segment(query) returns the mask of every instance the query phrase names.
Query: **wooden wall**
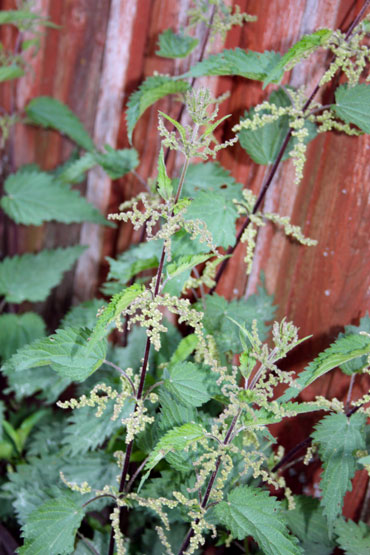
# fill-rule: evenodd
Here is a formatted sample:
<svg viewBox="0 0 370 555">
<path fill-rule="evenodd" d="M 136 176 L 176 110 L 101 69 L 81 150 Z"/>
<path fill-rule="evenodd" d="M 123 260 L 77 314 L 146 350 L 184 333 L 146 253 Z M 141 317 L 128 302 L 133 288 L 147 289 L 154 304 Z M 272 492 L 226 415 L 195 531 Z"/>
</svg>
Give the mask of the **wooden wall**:
<svg viewBox="0 0 370 555">
<path fill-rule="evenodd" d="M 302 336 L 313 335 L 286 363 L 290 368 L 301 368 L 333 340 L 344 325 L 357 323 L 370 307 L 370 278 L 368 252 L 369 208 L 369 136 L 354 138 L 331 133 L 317 137 L 309 146 L 303 181 L 298 187 L 294 185 L 292 164 L 286 161 L 280 168 L 266 197 L 265 207 L 291 217 L 294 223 L 301 225 L 305 233 L 319 241 L 317 248 L 300 247 L 289 241 L 270 225 L 259 234 L 256 258 L 248 281 L 243 272 L 243 247 L 238 248 L 217 291 L 229 298 L 252 294 L 255 290 L 262 269 L 265 273 L 268 291 L 275 294 L 279 318 L 285 316 L 299 326 Z M 66 103 L 82 120 L 98 146 L 128 147 L 124 111 L 127 99 L 145 77 L 156 71 L 170 74 L 183 72 L 187 62 L 161 59 L 155 56 L 157 35 L 169 26 L 175 30 L 185 23 L 189 0 L 35 0 L 36 8 L 62 27 L 45 32 L 38 55 L 28 61 L 33 69 L 13 85 L 3 85 L 0 91 L 0 104 L 20 111 L 32 97 L 50 95 Z M 41 308 L 53 326 L 69 304 L 89 298 L 94 294 L 106 270 L 105 256 L 120 253 L 135 239 L 128 225 L 116 230 L 103 230 L 92 224 L 70 226 L 47 224 L 41 227 L 16 228 L 8 220 L 2 219 L 2 254 L 29 251 L 79 242 L 90 245 L 88 251 Z M 363 0 L 233 0 L 243 10 L 258 16 L 258 21 L 233 30 L 228 36 L 225 46 L 258 50 L 273 49 L 283 52 L 303 35 L 322 27 L 346 29 L 363 4 Z M 18 125 L 12 134 L 6 154 L 5 165 L 10 169 L 34 161 L 46 170 L 68 158 L 72 146 L 56 133 Z M 134 143 L 142 160 L 137 172 L 145 179 L 154 174 L 159 146 L 156 126 L 158 106 L 176 118 L 180 107 L 170 99 L 165 99 L 144 114 L 134 134 Z M 112 183 L 100 170 L 92 170 L 84 186 L 88 199 L 106 213 L 116 211 L 120 202 L 141 190 L 140 180 L 131 175 Z M 245 109 L 262 100 L 266 95 L 260 84 L 243 79 L 223 77 L 202 80 L 218 94 L 230 89 L 231 95 L 222 110 L 235 116 L 224 127 L 224 137 L 229 136 L 231 126 Z M 258 192 L 266 169 L 255 165 L 238 145 L 232 150 L 222 152 L 219 159 L 238 180 Z M 290 83 L 296 86 L 305 84 L 310 93 L 323 72 L 326 57 L 320 53 L 315 60 L 300 65 L 291 72 Z M 321 394 L 345 398 L 349 378 L 334 372 L 311 387 L 307 397 Z M 366 477 L 362 476 L 346 505 L 346 514 L 354 517 L 366 490 Z M 289 423 L 280 430 L 288 447 L 309 432 L 301 426 Z M 1 38 L 9 48 L 17 43 L 16 33 L 7 27 Z M 364 377 L 355 384 L 353 396 L 357 397 L 370 386 Z M 14 9 L 15 0 L 0 0 L 0 9 Z M 208 52 L 217 52 L 224 46 L 218 40 Z M 180 162 L 172 156 L 170 166 L 175 173 Z M 332 92 L 329 88 L 325 93 L 324 102 L 332 101 Z M 201 43 L 206 30 L 200 26 L 198 33 Z M 197 60 L 199 48 L 192 57 Z"/>
</svg>

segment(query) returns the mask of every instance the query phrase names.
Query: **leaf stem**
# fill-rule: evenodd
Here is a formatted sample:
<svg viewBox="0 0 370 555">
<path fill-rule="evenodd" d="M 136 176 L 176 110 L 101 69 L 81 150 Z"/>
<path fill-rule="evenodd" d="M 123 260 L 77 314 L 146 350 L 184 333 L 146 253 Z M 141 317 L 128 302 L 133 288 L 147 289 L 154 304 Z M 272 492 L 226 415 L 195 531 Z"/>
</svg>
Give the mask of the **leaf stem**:
<svg viewBox="0 0 370 555">
<path fill-rule="evenodd" d="M 99 553 L 88 539 L 83 536 L 80 532 L 77 532 L 77 535 L 79 538 L 87 547 L 93 554 L 98 555 L 99 555 Z"/>
<path fill-rule="evenodd" d="M 123 370 L 117 365 L 105 359 L 104 362 L 104 364 L 111 366 L 113 368 L 118 371 L 121 375 L 127 379 L 130 384 L 131 388 L 133 392 L 134 397 L 136 398 L 136 390 L 134 384 L 131 379 L 124 370 Z"/>
</svg>

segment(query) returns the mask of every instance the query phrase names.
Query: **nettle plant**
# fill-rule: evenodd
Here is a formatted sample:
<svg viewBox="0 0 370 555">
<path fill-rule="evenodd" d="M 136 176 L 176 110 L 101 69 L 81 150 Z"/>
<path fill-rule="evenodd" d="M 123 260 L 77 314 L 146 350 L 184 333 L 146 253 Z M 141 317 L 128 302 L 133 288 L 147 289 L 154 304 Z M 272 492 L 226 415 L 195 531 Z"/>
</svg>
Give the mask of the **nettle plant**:
<svg viewBox="0 0 370 555">
<path fill-rule="evenodd" d="M 258 294 L 230 302 L 215 292 L 220 278 L 239 241 L 246 243 L 246 269 L 250 272 L 257 230 L 269 220 L 307 247 L 316 244 L 284 216 L 261 211 L 262 200 L 281 161 L 290 157 L 295 165 L 297 185 L 302 177 L 307 143 L 319 133 L 335 130 L 354 135 L 370 132 L 369 85 L 360 81 L 370 54 L 366 40 L 366 3 L 347 33 L 322 29 L 304 37 L 286 53 L 227 50 L 205 57 L 206 40 L 254 18 L 217 2 L 196 1 L 189 15 L 189 27 L 176 34 L 169 29 L 160 35 L 158 56 L 186 58 L 198 44 L 190 30 L 201 21 L 209 26 L 199 61 L 184 76 L 150 76 L 128 100 L 127 121 L 130 142 L 136 124 L 145 109 L 164 96 L 176 93 L 186 107 L 187 123 L 182 123 L 183 107 L 177 120 L 159 111 L 158 130 L 161 141 L 156 179 L 139 195 L 123 204 L 108 220 L 130 222 L 135 229 L 144 229 L 144 240 L 110 261 L 110 273 L 101 290 L 110 301 L 95 299 L 71 308 L 54 334 L 46 336 L 44 321 L 36 313 L 9 311 L 0 316 L 2 371 L 8 382 L 9 404 L 1 403 L 3 436 L 0 442 L 0 456 L 8 465 L 0 494 L 2 518 L 18 520 L 25 541 L 18 554 L 192 554 L 211 544 L 246 553 L 276 554 L 331 553 L 337 545 L 349 554 L 369 553 L 370 535 L 368 526 L 341 518 L 342 503 L 357 470 L 370 467 L 366 423 L 369 412 L 369 394 L 353 402 L 318 397 L 307 403 L 296 400 L 303 389 L 337 366 L 350 376 L 350 392 L 356 375 L 369 373 L 370 317 L 364 317 L 358 327 L 350 326 L 300 374 L 280 369 L 279 361 L 304 340 L 292 322 L 273 322 L 275 307 L 262 282 Z M 16 223 L 38 225 L 48 220 L 108 222 L 69 185 L 81 181 L 90 168 L 99 163 L 113 179 L 135 170 L 139 160 L 135 149 L 98 151 L 77 117 L 55 98 L 34 98 L 22 114 L 5 115 L 24 119 L 25 123 L 58 130 L 76 143 L 80 151 L 54 172 L 45 172 L 33 164 L 6 177 L 1 207 Z M 82 246 L 6 258 L 0 264 L 0 289 L 5 309 L 26 301 L 42 301 L 83 250 Z M 323 466 L 320 499 L 293 495 L 279 471 L 292 454 L 285 455 L 268 429 L 268 425 L 311 411 L 326 411 L 305 444 L 307 465 L 318 454 Z M 246 113 L 225 143 L 219 143 L 214 134 L 225 118 L 216 116 L 223 98 L 213 98 L 209 91 L 195 85 L 199 76 L 236 75 L 276 85 L 268 100 Z M 237 140 L 257 164 L 270 165 L 261 192 L 256 198 L 214 160 L 219 150 L 232 147 Z M 331 51 L 331 60 L 313 94 L 279 85 L 284 73 L 321 47 Z M 341 70 L 347 81 L 336 88 L 334 104 L 323 106 L 315 100 L 316 91 L 337 76 Z M 166 162 L 170 149 L 183 155 L 180 177 L 168 177 Z M 5 12 L 0 22 L 18 24 L 20 12 Z M 115 328 L 124 347 L 110 341 Z M 276 398 L 275 388 L 286 383 L 286 391 Z M 235 239 L 236 221 L 243 220 Z"/>
</svg>

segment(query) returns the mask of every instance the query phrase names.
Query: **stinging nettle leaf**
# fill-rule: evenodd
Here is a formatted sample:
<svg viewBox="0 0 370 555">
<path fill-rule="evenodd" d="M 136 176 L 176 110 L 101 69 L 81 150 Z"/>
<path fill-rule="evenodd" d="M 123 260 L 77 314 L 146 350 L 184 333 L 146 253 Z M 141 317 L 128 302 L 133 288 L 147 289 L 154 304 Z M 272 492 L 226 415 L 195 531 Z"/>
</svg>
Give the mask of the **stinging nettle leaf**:
<svg viewBox="0 0 370 555">
<path fill-rule="evenodd" d="M 368 555 L 370 552 L 370 526 L 366 525 L 366 523 L 361 521 L 357 523 L 350 520 L 345 521 L 342 517 L 335 522 L 334 528 L 337 536 L 336 540 L 340 547 L 342 548 L 346 555 Z"/>
<path fill-rule="evenodd" d="M 5 181 L 4 188 L 6 195 L 2 197 L 0 204 L 4 211 L 17 223 L 28 225 L 40 225 L 44 222 L 52 220 L 65 223 L 88 221 L 105 225 L 111 225 L 97 209 L 83 198 L 78 192 L 55 180 L 52 175 L 39 171 L 28 171 L 24 170 L 11 175 Z"/>
<path fill-rule="evenodd" d="M 290 69 L 305 57 L 319 48 L 325 46 L 329 40 L 333 32 L 331 29 L 320 29 L 309 35 L 305 35 L 286 52 L 281 59 L 271 70 L 264 81 L 264 88 L 270 83 L 280 79 L 286 68 Z"/>
<path fill-rule="evenodd" d="M 39 315 L 33 312 L 28 312 L 20 315 L 12 314 L 4 314 L 0 315 L 0 356 L 5 360 L 15 353 L 20 348 L 24 345 L 29 343 L 36 339 L 45 335 L 45 323 Z"/>
<path fill-rule="evenodd" d="M 332 106 L 338 117 L 347 123 L 353 123 L 366 133 L 370 134 L 370 112 L 369 108 L 370 104 L 370 85 L 365 84 L 363 83 L 350 87 L 346 84 L 338 87 L 335 92 L 336 104 Z"/>
<path fill-rule="evenodd" d="M 8 66 L 0 67 L 0 82 L 1 82 L 18 78 L 24 75 L 25 71 L 19 66 L 15 64 L 13 64 Z"/>
<path fill-rule="evenodd" d="M 352 489 L 351 481 L 357 468 L 357 460 L 355 456 L 356 451 L 364 449 L 366 445 L 365 440 L 365 433 L 366 415 L 357 412 L 349 418 L 344 414 L 331 414 L 324 417 L 316 426 L 311 438 L 318 445 L 320 457 L 323 463 L 323 473 L 321 477 L 320 486 L 322 490 L 322 500 L 323 512 L 328 520 L 329 537 L 332 537 L 333 527 L 336 519 L 340 515 L 343 503 L 343 498 L 346 492 Z"/>
<path fill-rule="evenodd" d="M 5 374 L 21 373 L 31 368 L 46 366 L 50 366 L 53 370 L 65 378 L 76 381 L 83 381 L 101 366 L 106 356 L 106 342 L 99 342 L 92 350 L 88 343 L 88 339 L 90 335 L 90 330 L 78 328 L 58 329 L 55 334 L 45 338 L 39 339 L 25 346 L 19 350 L 5 363 L 2 369 Z"/>
<path fill-rule="evenodd" d="M 370 337 L 358 334 L 351 334 L 340 337 L 327 349 L 318 355 L 298 377 L 295 382 L 294 386 L 288 388 L 282 396 L 278 398 L 278 402 L 285 402 L 297 396 L 301 391 L 327 372 L 335 368 L 356 358 L 370 353 Z"/>
<path fill-rule="evenodd" d="M 165 164 L 164 157 L 163 147 L 161 147 L 160 153 L 158 159 L 158 171 L 157 186 L 159 195 L 166 201 L 170 200 L 173 192 L 172 182 L 171 178 L 168 177 Z"/>
<path fill-rule="evenodd" d="M 64 104 L 58 100 L 50 97 L 45 96 L 32 99 L 25 109 L 29 123 L 57 130 L 68 137 L 83 148 L 88 151 L 94 150 L 94 144 L 90 136 L 77 116 Z"/>
<path fill-rule="evenodd" d="M 164 387 L 182 403 L 192 407 L 198 407 L 207 402 L 211 398 L 207 390 L 205 372 L 200 369 L 196 364 L 189 362 L 180 362 L 169 368 L 167 372 L 167 377 L 164 381 Z"/>
<path fill-rule="evenodd" d="M 224 50 L 218 54 L 212 55 L 206 59 L 196 64 L 186 73 L 179 77 L 191 77 L 233 75 L 241 76 L 250 79 L 262 81 L 266 78 L 272 67 L 276 66 L 281 57 L 279 53 L 271 51 L 267 51 L 263 53 L 252 51 L 246 51 L 240 48 L 233 50 Z M 276 78 L 280 78 L 280 73 Z"/>
<path fill-rule="evenodd" d="M 73 552 L 75 536 L 85 514 L 84 509 L 67 495 L 62 495 L 56 499 L 52 499 L 46 502 L 30 514 L 27 522 L 23 528 L 23 535 L 25 539 L 25 545 L 19 549 L 18 553 L 22 555 L 69 555 Z"/>
<path fill-rule="evenodd" d="M 112 179 L 118 179 L 136 168 L 139 163 L 138 154 L 135 149 L 126 149 L 116 150 L 108 145 L 105 145 L 106 152 L 100 153 L 95 153 L 95 159 L 96 161 Z"/>
<path fill-rule="evenodd" d="M 289 534 L 280 503 L 275 497 L 270 497 L 268 492 L 251 486 L 242 486 L 234 489 L 228 496 L 227 501 L 223 501 L 216 505 L 215 511 L 221 523 L 227 527 L 235 538 L 242 540 L 248 536 L 252 536 L 257 542 L 264 555 L 297 555 L 303 553 L 297 544 L 297 539 Z"/>
<path fill-rule="evenodd" d="M 349 375 L 360 372 L 368 366 L 368 358 L 365 354 L 364 356 L 354 359 L 344 364 L 340 365 L 341 370 L 346 374 Z M 363 318 L 361 318 L 358 326 L 352 325 L 345 326 L 345 335 L 356 334 L 362 332 L 370 333 L 370 317 L 367 313 Z"/>
<path fill-rule="evenodd" d="M 199 42 L 199 40 L 193 37 L 180 32 L 175 34 L 171 29 L 167 29 L 159 35 L 159 45 L 160 49 L 155 53 L 159 56 L 167 58 L 183 58 L 187 56 L 195 49 Z"/>
<path fill-rule="evenodd" d="M 26 300 L 34 302 L 43 300 L 48 296 L 51 289 L 58 285 L 64 273 L 69 270 L 79 257 L 84 251 L 86 247 L 79 245 L 70 247 L 51 250 L 44 250 L 37 254 L 26 254 L 19 256 L 5 258 L 0 264 L 0 295 L 4 295 L 7 302 L 16 303 L 20 303 Z"/>
<path fill-rule="evenodd" d="M 0 13 L 0 24 L 22 24 L 24 21 L 40 19 L 40 16 L 37 14 L 27 10 L 5 10 Z"/>
<path fill-rule="evenodd" d="M 185 93 L 189 88 L 189 84 L 185 81 L 175 80 L 169 77 L 161 76 L 154 76 L 152 77 L 148 77 L 141 85 L 138 90 L 131 95 L 128 102 L 127 117 L 128 135 L 130 143 L 132 142 L 132 134 L 137 122 L 146 109 L 160 99 L 170 94 L 181 93 Z"/>
</svg>

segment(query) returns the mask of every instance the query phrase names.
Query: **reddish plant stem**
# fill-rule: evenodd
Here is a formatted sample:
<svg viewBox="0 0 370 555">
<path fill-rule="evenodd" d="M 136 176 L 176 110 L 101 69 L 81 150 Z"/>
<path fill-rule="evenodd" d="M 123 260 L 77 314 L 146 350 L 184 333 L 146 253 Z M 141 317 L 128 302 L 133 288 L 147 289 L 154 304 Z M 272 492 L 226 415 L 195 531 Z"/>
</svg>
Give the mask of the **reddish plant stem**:
<svg viewBox="0 0 370 555">
<path fill-rule="evenodd" d="M 279 166 L 287 147 L 292 134 L 292 129 L 290 129 L 287 134 L 281 147 L 278 155 L 268 174 L 259 194 L 251 214 L 255 214 L 259 208 L 270 186 Z M 250 219 L 248 215 L 236 237 L 235 245 L 229 247 L 225 254 L 230 256 L 223 260 L 215 276 L 215 285 L 210 289 L 209 294 L 213 294 L 227 266 L 232 255 L 239 244 L 243 233 L 250 223 Z M 370 4 L 370 0 L 366 0 L 360 11 L 350 26 L 345 36 L 346 41 L 350 37 L 354 29 L 361 20 Z M 320 88 L 319 82 L 313 90 L 310 96 L 303 107 L 303 112 L 309 107 Z M 329 65 L 331 64 L 334 58 L 334 57 L 330 60 Z"/>
</svg>

